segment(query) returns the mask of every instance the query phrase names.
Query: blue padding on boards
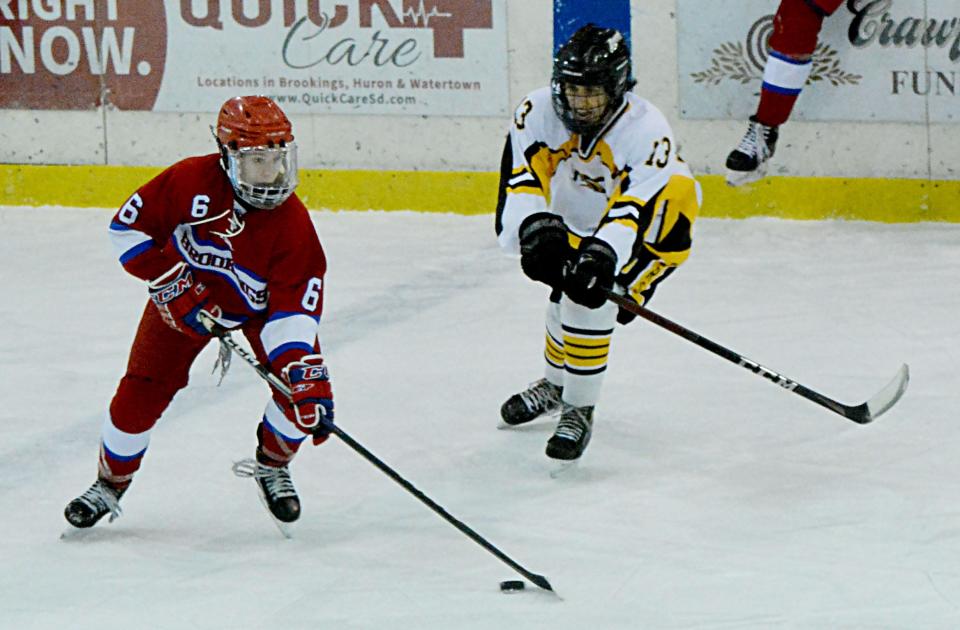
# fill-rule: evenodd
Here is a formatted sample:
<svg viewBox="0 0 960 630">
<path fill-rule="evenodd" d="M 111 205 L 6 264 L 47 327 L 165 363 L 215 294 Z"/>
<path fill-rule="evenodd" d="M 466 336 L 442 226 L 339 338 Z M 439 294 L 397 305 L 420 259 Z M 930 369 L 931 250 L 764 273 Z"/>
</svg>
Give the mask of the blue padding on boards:
<svg viewBox="0 0 960 630">
<path fill-rule="evenodd" d="M 621 32 L 629 44 L 631 44 L 630 9 L 629 0 L 554 0 L 554 52 L 575 33 L 577 29 L 591 21 L 601 27 L 615 28 Z"/>
</svg>

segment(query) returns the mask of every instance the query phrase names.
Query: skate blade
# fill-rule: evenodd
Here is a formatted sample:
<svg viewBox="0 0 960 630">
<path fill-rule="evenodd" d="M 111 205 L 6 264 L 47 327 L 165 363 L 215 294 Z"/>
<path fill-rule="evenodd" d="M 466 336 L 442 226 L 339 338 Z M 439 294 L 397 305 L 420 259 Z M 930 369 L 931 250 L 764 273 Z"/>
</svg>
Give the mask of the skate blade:
<svg viewBox="0 0 960 630">
<path fill-rule="evenodd" d="M 753 183 L 767 176 L 767 170 L 764 164 L 753 171 L 740 171 L 726 170 L 726 182 L 728 186 L 736 187 Z"/>
<path fill-rule="evenodd" d="M 286 523 L 276 518 L 271 511 L 265 497 L 263 495 L 258 486 L 257 492 L 258 498 L 265 509 L 268 515 L 285 539 L 293 539 L 291 523 Z"/>
<path fill-rule="evenodd" d="M 540 420 L 555 418 L 560 415 L 560 410 L 556 408 L 556 410 L 545 412 L 538 416 L 526 421 L 514 424 L 508 424 L 501 418 L 499 423 L 496 428 L 499 430 L 506 430 L 523 429 L 527 428 L 531 425 Z"/>
<path fill-rule="evenodd" d="M 88 539 L 95 539 L 107 535 L 103 526 L 94 526 L 87 528 L 79 528 L 69 525 L 60 533 L 59 540 L 66 542 L 80 541 Z"/>
<path fill-rule="evenodd" d="M 517 424 L 509 424 L 502 421 L 495 427 L 499 430 L 518 430 L 516 429 L 524 430 L 529 428 L 533 424 L 533 420 Z"/>
<path fill-rule="evenodd" d="M 579 468 L 580 459 L 566 461 L 560 460 L 551 460 L 551 462 L 558 462 L 553 464 L 549 473 L 550 479 L 557 479 L 570 476 L 576 473 Z"/>
<path fill-rule="evenodd" d="M 81 540 L 87 536 L 87 534 L 94 528 L 79 528 L 69 525 L 63 530 L 59 537 L 60 541 L 66 541 Z"/>
</svg>

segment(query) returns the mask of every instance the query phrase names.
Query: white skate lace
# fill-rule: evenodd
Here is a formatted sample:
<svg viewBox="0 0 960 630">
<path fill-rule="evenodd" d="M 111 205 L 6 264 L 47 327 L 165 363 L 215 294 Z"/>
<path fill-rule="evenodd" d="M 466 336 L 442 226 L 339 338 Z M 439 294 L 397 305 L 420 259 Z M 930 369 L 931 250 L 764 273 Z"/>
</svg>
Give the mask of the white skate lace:
<svg viewBox="0 0 960 630">
<path fill-rule="evenodd" d="M 233 463 L 232 470 L 237 477 L 262 479 L 264 487 L 273 499 L 292 497 L 298 497 L 287 467 L 276 467 L 263 465 L 254 459 L 249 458 Z"/>
<path fill-rule="evenodd" d="M 77 499 L 86 505 L 97 514 L 109 511 L 110 515 L 109 522 L 113 521 L 120 516 L 122 512 L 119 505 L 118 498 L 114 492 L 101 481 L 99 479 L 86 491 Z"/>
<path fill-rule="evenodd" d="M 533 384 L 525 391 L 520 394 L 521 398 L 528 409 L 532 412 L 549 410 L 559 404 L 561 393 L 560 388 L 554 385 L 545 379 L 541 379 Z"/>
<path fill-rule="evenodd" d="M 569 409 L 565 409 L 562 415 L 554 436 L 576 442 L 580 441 L 589 428 L 590 421 L 587 417 L 587 411 L 583 408 L 572 407 Z"/>
<path fill-rule="evenodd" d="M 745 134 L 738 145 L 737 150 L 749 156 L 756 156 L 762 163 L 769 155 L 769 149 L 766 141 L 769 128 L 759 123 L 751 121 Z"/>
</svg>

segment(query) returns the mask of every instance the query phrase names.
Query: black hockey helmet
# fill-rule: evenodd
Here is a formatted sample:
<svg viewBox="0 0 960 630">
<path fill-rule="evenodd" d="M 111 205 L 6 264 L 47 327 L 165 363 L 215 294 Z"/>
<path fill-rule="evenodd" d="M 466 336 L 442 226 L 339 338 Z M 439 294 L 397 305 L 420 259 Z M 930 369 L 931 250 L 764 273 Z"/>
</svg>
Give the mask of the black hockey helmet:
<svg viewBox="0 0 960 630">
<path fill-rule="evenodd" d="M 634 86 L 630 50 L 622 34 L 614 28 L 604 28 L 590 23 L 578 29 L 560 48 L 554 57 L 551 85 L 554 110 L 569 132 L 590 136 L 600 130 L 622 103 L 624 94 Z M 565 85 L 576 85 L 588 87 L 601 86 L 608 97 L 606 108 L 598 120 L 586 121 L 576 115 L 565 94 Z"/>
</svg>

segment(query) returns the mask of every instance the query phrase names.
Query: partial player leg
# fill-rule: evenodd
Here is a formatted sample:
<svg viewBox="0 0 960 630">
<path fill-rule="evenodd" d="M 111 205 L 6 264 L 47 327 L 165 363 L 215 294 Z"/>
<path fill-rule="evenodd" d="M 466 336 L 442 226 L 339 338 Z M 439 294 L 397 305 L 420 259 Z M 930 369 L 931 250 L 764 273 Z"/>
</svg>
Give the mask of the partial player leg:
<svg viewBox="0 0 960 630">
<path fill-rule="evenodd" d="M 254 459 L 247 459 L 235 464 L 234 471 L 238 476 L 254 478 L 262 501 L 279 524 L 295 522 L 300 516 L 301 510 L 300 500 L 290 473 L 289 466 L 307 437 L 293 420 L 293 411 L 287 399 L 279 392 L 271 390 L 272 398 L 267 404 L 257 431 L 258 444 Z M 259 362 L 276 370 L 266 353 L 261 338 L 262 322 L 256 321 L 244 326 L 243 332 Z M 287 531 L 281 528 L 286 536 Z"/>
<path fill-rule="evenodd" d="M 64 516 L 73 526 L 83 528 L 92 526 L 104 516 L 111 513 L 111 521 L 121 513 L 118 504 L 140 466 L 149 444 L 151 431 L 177 391 L 187 385 L 190 366 L 206 343 L 179 333 L 166 325 L 152 304 L 147 303 L 131 349 L 126 373 L 119 384 L 102 427 L 97 479 L 87 491 L 67 505 Z"/>
<path fill-rule="evenodd" d="M 560 302 L 565 368 L 561 417 L 555 432 L 547 443 L 546 454 L 553 459 L 572 460 L 580 458 L 589 441 L 592 433 L 594 407 L 598 400 L 606 370 L 610 343 L 618 310 L 617 306 L 609 302 L 596 309 L 589 309 L 571 301 L 564 296 Z"/>
<path fill-rule="evenodd" d="M 279 408 L 275 401 L 271 400 L 261 422 L 257 428 L 258 445 L 254 459 L 246 459 L 236 463 L 233 469 L 236 475 L 242 477 L 250 477 L 255 480 L 260 498 L 275 519 L 281 523 L 292 523 L 300 517 L 301 509 L 300 500 L 289 471 L 289 465 L 301 445 L 306 438 Z"/>
<path fill-rule="evenodd" d="M 750 116 L 748 128 L 737 147 L 728 156 L 726 162 L 727 173 L 726 178 L 728 185 L 737 186 L 755 182 L 766 176 L 768 160 L 773 157 L 778 139 L 778 127 L 765 125 L 759 122 L 755 116 Z"/>
<path fill-rule="evenodd" d="M 559 409 L 564 373 L 564 353 L 560 318 L 560 291 L 553 291 L 547 310 L 544 358 L 545 362 L 545 377 L 531 384 L 526 390 L 510 396 L 501 408 L 501 417 L 504 423 L 511 426 L 527 423 L 545 414 L 549 414 Z"/>
<path fill-rule="evenodd" d="M 547 443 L 546 454 L 553 459 L 568 461 L 577 459 L 582 455 L 590 440 L 592 433 L 594 406 L 576 406 L 563 402 L 560 419 L 554 434 Z"/>
<path fill-rule="evenodd" d="M 760 100 L 756 114 L 750 118 L 749 126 L 738 147 L 729 154 L 726 162 L 728 184 L 738 185 L 755 181 L 765 176 L 767 162 L 774 154 L 780 125 L 786 122 L 809 76 L 812 67 L 811 56 L 815 49 L 824 17 L 834 11 L 841 2 L 837 0 L 782 0 L 774 19 L 774 30 L 769 41 L 769 52 L 764 71 Z"/>
</svg>

